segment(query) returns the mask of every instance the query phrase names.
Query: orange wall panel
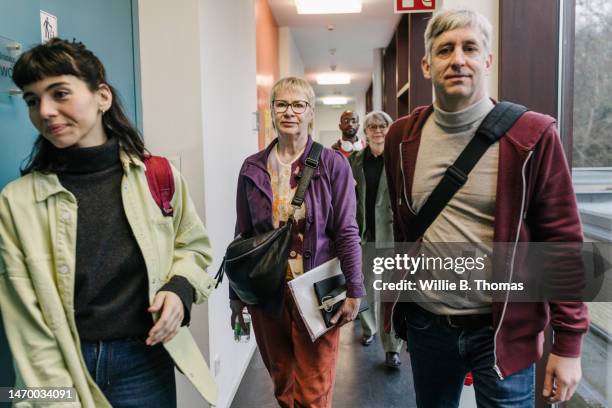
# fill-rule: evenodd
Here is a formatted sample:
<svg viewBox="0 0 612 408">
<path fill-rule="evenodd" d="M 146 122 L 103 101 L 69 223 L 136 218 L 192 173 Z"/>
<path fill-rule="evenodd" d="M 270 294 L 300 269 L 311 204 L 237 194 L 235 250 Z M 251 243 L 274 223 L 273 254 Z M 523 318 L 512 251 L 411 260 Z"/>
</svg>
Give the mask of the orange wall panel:
<svg viewBox="0 0 612 408">
<path fill-rule="evenodd" d="M 275 81 L 279 79 L 279 56 L 278 33 L 278 25 L 266 0 L 256 0 L 255 5 L 256 29 L 256 57 L 258 113 L 259 113 L 259 147 L 263 149 L 275 136 L 272 126 L 269 104 L 269 100 L 271 88 Z"/>
</svg>

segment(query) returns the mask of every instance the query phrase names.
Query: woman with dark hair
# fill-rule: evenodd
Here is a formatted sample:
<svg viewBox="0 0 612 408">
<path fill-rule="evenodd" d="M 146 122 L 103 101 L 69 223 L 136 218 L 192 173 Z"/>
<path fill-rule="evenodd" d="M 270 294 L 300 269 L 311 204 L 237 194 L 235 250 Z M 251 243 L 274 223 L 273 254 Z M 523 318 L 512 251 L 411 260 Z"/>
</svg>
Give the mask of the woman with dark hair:
<svg viewBox="0 0 612 408">
<path fill-rule="evenodd" d="M 22 91 L 32 123 L 40 133 L 20 178 L 7 185 L 0 194 L 0 306 L 9 343 L 14 359 L 18 387 L 74 387 L 78 407 L 176 407 L 174 365 L 179 368 L 207 400 L 215 402 L 216 389 L 203 358 L 187 328 L 192 304 L 204 301 L 212 290 L 214 281 L 205 271 L 211 261 L 209 240 L 180 175 L 165 159 L 152 157 L 146 150 L 140 135 L 125 116 L 115 92 L 106 79 L 105 70 L 98 58 L 82 44 L 55 39 L 25 52 L 14 65 L 13 80 Z M 155 173 L 153 160 L 165 164 L 166 185 L 175 191 L 162 206 L 155 201 L 154 187 L 150 187 L 146 172 Z"/>
</svg>

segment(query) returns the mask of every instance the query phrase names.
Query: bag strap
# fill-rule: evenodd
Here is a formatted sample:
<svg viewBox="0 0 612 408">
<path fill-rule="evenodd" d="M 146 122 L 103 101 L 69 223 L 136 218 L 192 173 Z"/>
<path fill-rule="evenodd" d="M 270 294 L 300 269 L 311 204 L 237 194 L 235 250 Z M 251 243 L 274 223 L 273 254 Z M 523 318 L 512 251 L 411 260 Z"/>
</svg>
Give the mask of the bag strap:
<svg viewBox="0 0 612 408">
<path fill-rule="evenodd" d="M 455 194 L 468 180 L 468 175 L 490 146 L 499 140 L 527 110 L 524 106 L 508 102 L 499 102 L 487 115 L 476 131 L 475 135 L 452 165 L 448 167 L 442 179 L 434 189 L 425 203 L 408 228 L 408 241 L 415 241 L 423 236 L 425 232 L 442 211 Z"/>
<path fill-rule="evenodd" d="M 294 210 L 300 207 L 304 201 L 306 191 L 316 168 L 318 167 L 320 156 L 323 146 L 317 142 L 314 141 L 308 155 L 305 160 L 305 165 L 300 174 L 300 180 L 297 188 L 291 203 Z M 222 281 L 224 275 L 225 255 L 221 262 L 219 269 L 215 275 L 216 283 L 215 288 L 217 288 Z M 290 219 L 293 219 L 293 211 L 290 216 Z"/>
<path fill-rule="evenodd" d="M 323 148 L 321 144 L 314 141 L 308 155 L 305 160 L 305 165 L 300 174 L 300 180 L 293 198 L 291 204 L 294 210 L 300 207 L 304 201 L 305 197 L 305 193 L 307 189 L 315 170 L 318 166 L 321 152 Z M 293 217 L 292 213 L 291 217 Z"/>
<path fill-rule="evenodd" d="M 145 173 L 150 191 L 156 203 L 164 216 L 173 216 L 173 209 L 171 205 L 171 201 L 175 190 L 174 179 L 169 161 L 165 158 L 160 156 L 149 156 L 144 159 L 146 168 Z"/>
<path fill-rule="evenodd" d="M 223 279 L 224 273 L 224 268 L 226 256 L 224 254 L 224 256 L 220 264 L 220 266 L 214 278 L 216 281 L 215 285 L 215 289 L 220 285 Z"/>
</svg>

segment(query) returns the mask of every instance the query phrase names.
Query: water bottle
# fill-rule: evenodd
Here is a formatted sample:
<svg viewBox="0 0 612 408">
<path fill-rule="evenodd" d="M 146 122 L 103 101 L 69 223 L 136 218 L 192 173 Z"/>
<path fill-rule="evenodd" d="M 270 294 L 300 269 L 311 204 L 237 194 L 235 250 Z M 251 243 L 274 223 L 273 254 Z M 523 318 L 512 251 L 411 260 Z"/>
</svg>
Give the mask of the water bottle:
<svg viewBox="0 0 612 408">
<path fill-rule="evenodd" d="M 251 317 L 248 312 L 244 312 L 242 316 L 245 328 L 241 327 L 240 319 L 236 318 L 234 325 L 234 340 L 239 343 L 245 343 L 249 342 L 250 338 L 251 324 Z"/>
</svg>

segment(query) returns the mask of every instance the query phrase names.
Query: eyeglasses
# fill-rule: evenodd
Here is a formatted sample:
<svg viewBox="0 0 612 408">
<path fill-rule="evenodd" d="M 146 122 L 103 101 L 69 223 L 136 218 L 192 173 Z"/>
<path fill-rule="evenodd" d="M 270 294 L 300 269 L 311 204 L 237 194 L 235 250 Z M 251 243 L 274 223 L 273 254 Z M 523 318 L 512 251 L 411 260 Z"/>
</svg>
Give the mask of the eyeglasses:
<svg viewBox="0 0 612 408">
<path fill-rule="evenodd" d="M 290 103 L 290 102 L 282 100 L 274 100 L 272 103 L 273 108 L 275 113 L 285 113 L 291 105 L 292 111 L 296 114 L 300 114 L 304 113 L 309 105 L 308 101 L 297 100 Z"/>
<path fill-rule="evenodd" d="M 383 130 L 387 128 L 388 126 L 385 124 L 370 124 L 366 127 L 368 130 L 375 131 L 378 129 Z"/>
<path fill-rule="evenodd" d="M 343 118 L 342 120 L 341 118 L 341 123 L 344 124 L 359 124 L 358 119 L 354 118 Z"/>
</svg>

